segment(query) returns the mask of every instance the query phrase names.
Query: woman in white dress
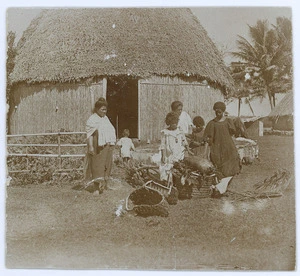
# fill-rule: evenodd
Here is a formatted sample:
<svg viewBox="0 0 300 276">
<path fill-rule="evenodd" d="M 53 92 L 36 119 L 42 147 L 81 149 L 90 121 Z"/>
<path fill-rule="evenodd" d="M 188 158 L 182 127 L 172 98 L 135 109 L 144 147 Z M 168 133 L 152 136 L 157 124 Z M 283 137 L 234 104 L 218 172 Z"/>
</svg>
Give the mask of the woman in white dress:
<svg viewBox="0 0 300 276">
<path fill-rule="evenodd" d="M 178 113 L 179 117 L 178 126 L 183 132 L 185 135 L 190 134 L 192 133 L 192 129 L 195 128 L 195 127 L 192 120 L 190 116 L 187 112 L 183 111 L 183 103 L 180 101 L 174 101 L 173 103 L 172 101 L 171 107 L 172 111 Z"/>
<path fill-rule="evenodd" d="M 113 149 L 116 142 L 116 136 L 115 129 L 106 115 L 107 111 L 107 101 L 103 98 L 101 98 L 95 103 L 94 112 L 89 118 L 86 123 L 87 141 L 88 149 L 86 158 L 85 175 L 86 180 L 91 180 L 98 179 L 100 183 L 101 179 L 106 180 L 110 176 L 113 162 Z"/>
</svg>

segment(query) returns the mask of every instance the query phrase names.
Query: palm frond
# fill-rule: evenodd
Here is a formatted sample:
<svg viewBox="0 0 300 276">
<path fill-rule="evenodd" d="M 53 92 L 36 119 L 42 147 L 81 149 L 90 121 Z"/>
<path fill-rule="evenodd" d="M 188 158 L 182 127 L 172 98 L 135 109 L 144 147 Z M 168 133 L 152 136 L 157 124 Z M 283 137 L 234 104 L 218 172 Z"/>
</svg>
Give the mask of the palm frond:
<svg viewBox="0 0 300 276">
<path fill-rule="evenodd" d="M 248 25 L 249 29 L 249 33 L 251 38 L 252 38 L 253 42 L 258 44 L 262 46 L 265 45 L 265 41 L 266 35 L 269 30 L 269 24 L 267 20 L 258 20 L 255 26 L 252 26 Z"/>
<path fill-rule="evenodd" d="M 248 62 L 251 62 L 252 64 L 256 64 L 256 63 L 258 56 L 257 50 L 254 48 L 248 40 L 241 36 L 237 36 L 240 38 L 237 41 L 237 46 L 239 50 L 239 52 L 232 52 L 232 55 L 236 57 L 238 57 Z"/>
</svg>

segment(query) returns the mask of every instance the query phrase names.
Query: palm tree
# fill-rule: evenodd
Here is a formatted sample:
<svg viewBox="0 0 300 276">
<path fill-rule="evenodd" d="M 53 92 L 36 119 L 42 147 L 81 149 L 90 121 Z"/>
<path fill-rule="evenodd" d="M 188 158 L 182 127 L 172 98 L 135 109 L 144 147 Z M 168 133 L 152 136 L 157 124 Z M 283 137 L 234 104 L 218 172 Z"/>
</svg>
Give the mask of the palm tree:
<svg viewBox="0 0 300 276">
<path fill-rule="evenodd" d="M 275 27 L 273 24 L 271 29 L 267 20 L 258 20 L 255 26 L 249 26 L 250 41 L 241 36 L 238 36 L 237 44 L 239 51 L 231 53 L 233 56 L 237 57 L 243 61 L 243 65 L 239 72 L 233 72 L 233 76 L 237 81 L 241 81 L 241 76 L 245 77 L 243 87 L 249 90 L 252 95 L 257 96 L 268 95 L 271 107 L 272 109 L 275 105 L 275 93 L 279 91 L 281 92 L 285 92 L 292 88 L 292 35 L 291 20 L 283 17 L 278 17 Z"/>
</svg>

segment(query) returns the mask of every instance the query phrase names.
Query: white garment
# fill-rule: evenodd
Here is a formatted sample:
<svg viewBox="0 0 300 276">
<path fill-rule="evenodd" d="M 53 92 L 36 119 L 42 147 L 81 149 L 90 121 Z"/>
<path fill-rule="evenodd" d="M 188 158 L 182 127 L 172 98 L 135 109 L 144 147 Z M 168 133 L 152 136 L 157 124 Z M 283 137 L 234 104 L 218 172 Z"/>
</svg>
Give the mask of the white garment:
<svg viewBox="0 0 300 276">
<path fill-rule="evenodd" d="M 86 126 L 87 138 L 88 138 L 96 131 L 94 130 L 98 130 L 98 146 L 103 146 L 108 143 L 112 145 L 114 145 L 116 141 L 116 137 L 115 130 L 114 126 L 111 123 L 107 116 L 101 117 L 96 113 L 95 113 L 91 115 L 87 121 Z"/>
<path fill-rule="evenodd" d="M 131 150 L 135 150 L 134 144 L 133 143 L 131 139 L 127 137 L 123 137 L 117 142 L 117 146 L 121 146 L 121 157 L 123 158 L 127 157 L 131 158 Z"/>
<path fill-rule="evenodd" d="M 161 164 L 161 151 L 159 151 L 159 152 L 152 155 L 151 157 L 151 161 L 156 164 L 159 165 Z"/>
<path fill-rule="evenodd" d="M 184 156 L 185 148 L 188 144 L 184 134 L 178 127 L 177 129 L 173 130 L 171 130 L 165 129 L 161 131 L 161 145 L 159 149 L 165 151 L 165 153 L 166 163 L 171 164 L 178 161 L 183 160 Z"/>
<path fill-rule="evenodd" d="M 226 192 L 228 185 L 230 181 L 233 177 L 231 175 L 230 177 L 222 178 L 219 183 L 220 184 L 215 185 L 217 189 L 220 193 L 220 194 L 224 194 Z"/>
<path fill-rule="evenodd" d="M 190 129 L 192 127 L 194 127 L 194 125 L 191 118 L 188 113 L 187 113 L 184 111 L 182 111 L 179 117 L 178 127 L 185 133 L 183 134 L 189 134 L 191 132 Z"/>
<path fill-rule="evenodd" d="M 162 166 L 162 163 L 159 167 L 160 176 L 160 180 L 163 181 L 168 181 L 168 180 L 171 175 L 170 176 L 171 172 L 172 167 L 173 169 L 173 164 L 163 164 Z"/>
</svg>

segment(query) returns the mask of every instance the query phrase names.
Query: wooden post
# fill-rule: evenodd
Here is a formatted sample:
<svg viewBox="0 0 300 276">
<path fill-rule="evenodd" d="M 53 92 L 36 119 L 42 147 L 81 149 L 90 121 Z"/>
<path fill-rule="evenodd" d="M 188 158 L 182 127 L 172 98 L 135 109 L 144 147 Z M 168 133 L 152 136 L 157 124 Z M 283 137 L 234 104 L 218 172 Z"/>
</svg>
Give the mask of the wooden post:
<svg viewBox="0 0 300 276">
<path fill-rule="evenodd" d="M 240 117 L 240 108 L 241 102 L 241 98 L 238 98 L 238 117 Z"/>
<path fill-rule="evenodd" d="M 263 136 L 263 122 L 259 120 L 258 130 L 259 132 L 259 136 Z"/>
<path fill-rule="evenodd" d="M 138 81 L 138 138 L 140 141 L 141 137 L 141 83 L 139 79 Z"/>
<path fill-rule="evenodd" d="M 253 108 L 252 108 L 250 100 L 247 98 L 248 103 L 251 111 L 253 115 L 254 116 L 255 116 Z"/>
<path fill-rule="evenodd" d="M 29 168 L 29 162 L 28 157 L 26 157 L 26 170 L 29 170 L 28 166 Z M 25 150 L 26 156 L 28 153 L 28 148 L 26 145 L 25 149 L 26 147 L 26 152 Z"/>
<path fill-rule="evenodd" d="M 107 98 L 107 78 L 104 77 L 102 81 L 103 92 L 103 96 L 106 100 Z"/>
<path fill-rule="evenodd" d="M 59 171 L 61 168 L 61 160 L 62 162 L 61 157 L 61 143 L 60 136 L 60 132 L 58 132 L 58 152 L 59 166 Z"/>
<path fill-rule="evenodd" d="M 94 92 L 91 84 L 90 89 L 88 88 L 90 90 L 91 94 L 90 97 L 91 95 L 91 110 L 95 109 L 94 108 L 95 102 L 95 97 Z"/>
<path fill-rule="evenodd" d="M 118 140 L 119 137 L 119 124 L 118 115 L 117 113 L 116 120 L 116 136 Z"/>
</svg>

